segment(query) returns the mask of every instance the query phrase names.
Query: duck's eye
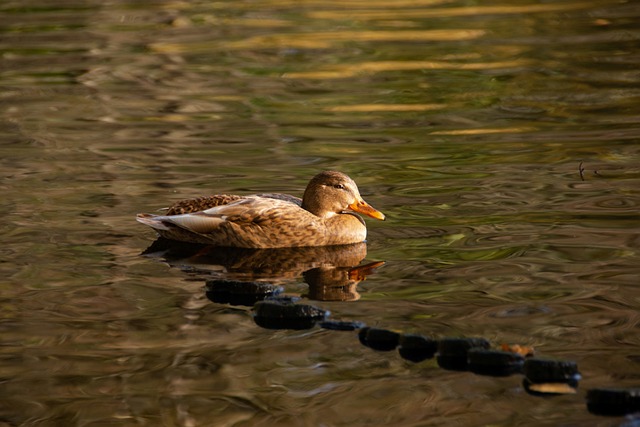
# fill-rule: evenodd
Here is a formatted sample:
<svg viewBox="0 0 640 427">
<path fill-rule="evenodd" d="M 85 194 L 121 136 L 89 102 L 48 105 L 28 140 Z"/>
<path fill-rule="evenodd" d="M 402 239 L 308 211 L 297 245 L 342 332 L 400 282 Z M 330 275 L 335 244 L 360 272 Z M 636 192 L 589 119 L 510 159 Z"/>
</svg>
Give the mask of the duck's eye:
<svg viewBox="0 0 640 427">
<path fill-rule="evenodd" d="M 346 187 L 342 184 L 336 184 L 335 183 L 334 188 L 342 190 Z"/>
</svg>

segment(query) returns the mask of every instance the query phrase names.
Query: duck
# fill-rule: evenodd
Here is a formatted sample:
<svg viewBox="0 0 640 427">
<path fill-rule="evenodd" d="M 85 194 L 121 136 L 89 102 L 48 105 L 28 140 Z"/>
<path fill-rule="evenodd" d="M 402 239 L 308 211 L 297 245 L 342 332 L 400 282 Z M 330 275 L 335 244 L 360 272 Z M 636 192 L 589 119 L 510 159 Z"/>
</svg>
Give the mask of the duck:
<svg viewBox="0 0 640 427">
<path fill-rule="evenodd" d="M 165 215 L 139 213 L 136 220 L 154 229 L 162 238 L 184 242 L 224 247 L 251 248 L 274 248 L 343 245 L 365 242 L 367 235 L 366 223 L 360 214 L 379 220 L 385 220 L 385 215 L 364 201 L 355 182 L 343 172 L 328 170 L 315 175 L 309 182 L 301 199 L 287 194 L 267 193 L 244 196 L 240 195 L 219 194 L 180 201 L 169 207 Z"/>
</svg>

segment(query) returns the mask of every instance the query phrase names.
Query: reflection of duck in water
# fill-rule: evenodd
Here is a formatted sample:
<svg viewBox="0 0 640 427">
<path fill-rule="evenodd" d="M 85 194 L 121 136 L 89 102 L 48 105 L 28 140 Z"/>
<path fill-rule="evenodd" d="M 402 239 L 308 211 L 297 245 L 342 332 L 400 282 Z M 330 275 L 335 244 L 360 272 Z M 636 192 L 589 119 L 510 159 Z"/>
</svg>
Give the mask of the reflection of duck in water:
<svg viewBox="0 0 640 427">
<path fill-rule="evenodd" d="M 267 248 L 342 245 L 363 242 L 367 236 L 365 222 L 354 211 L 382 221 L 386 217 L 363 200 L 354 181 L 342 172 L 326 171 L 317 175 L 309 182 L 302 199 L 282 194 L 262 194 L 249 196 L 217 195 L 179 202 L 172 206 L 165 216 L 138 214 L 137 220 L 155 229 L 162 237 L 174 240 L 228 247 L 253 248 Z"/>
<path fill-rule="evenodd" d="M 187 273 L 223 281 L 236 281 L 235 292 L 243 294 L 249 291 L 251 282 L 257 280 L 261 283 L 285 284 L 302 276 L 309 287 L 307 298 L 316 300 L 337 300 L 344 301 L 358 299 L 357 284 L 385 262 L 373 262 L 361 265 L 367 254 L 367 247 L 365 242 L 348 245 L 292 248 L 257 249 L 239 248 L 225 248 L 187 244 L 163 239 L 159 239 L 145 251 L 144 255 L 161 258 L 173 266 L 181 268 Z M 243 289 L 242 282 L 247 282 L 247 288 Z M 252 303 L 257 299 L 249 297 Z M 215 293 L 213 288 L 208 292 Z M 229 291 L 221 289 L 223 293 Z"/>
<path fill-rule="evenodd" d="M 308 294 L 304 295 L 310 299 L 321 301 L 352 301 L 360 299 L 360 295 L 357 289 L 357 285 L 362 281 L 366 279 L 367 275 L 372 274 L 376 268 L 382 266 L 384 262 L 378 261 L 352 267 L 337 267 L 331 266 L 323 267 L 319 267 L 308 270 L 303 273 L 304 280 L 309 286 Z"/>
</svg>

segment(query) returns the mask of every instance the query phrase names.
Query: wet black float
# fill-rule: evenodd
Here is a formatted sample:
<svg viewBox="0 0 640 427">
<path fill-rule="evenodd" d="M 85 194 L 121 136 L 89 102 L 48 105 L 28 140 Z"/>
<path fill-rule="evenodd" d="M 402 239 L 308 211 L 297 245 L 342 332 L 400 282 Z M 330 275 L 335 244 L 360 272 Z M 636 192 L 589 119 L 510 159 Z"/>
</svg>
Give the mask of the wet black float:
<svg viewBox="0 0 640 427">
<path fill-rule="evenodd" d="M 438 342 L 434 339 L 417 334 L 404 334 L 400 336 L 400 341 L 399 352 L 400 356 L 407 360 L 417 363 L 434 357 L 435 353 L 437 352 Z"/>
<path fill-rule="evenodd" d="M 391 351 L 396 349 L 399 344 L 400 334 L 396 332 L 384 329 L 365 327 L 359 330 L 358 337 L 362 344 L 372 349 L 379 351 Z"/>
<path fill-rule="evenodd" d="M 327 318 L 329 312 L 311 305 L 301 304 L 297 304 L 291 301 L 274 299 L 261 301 L 254 305 L 254 320 L 257 325 L 267 329 L 291 329 L 295 330 L 310 329 L 318 322 Z"/>
<path fill-rule="evenodd" d="M 594 388 L 587 391 L 587 406 L 589 411 L 598 415 L 604 415 L 619 416 L 633 413 L 640 412 L 640 388 L 619 389 L 617 388 Z M 640 420 L 636 420 L 638 426 L 640 424 Z"/>
<path fill-rule="evenodd" d="M 262 282 L 249 282 L 229 280 L 207 280 L 205 287 L 207 298 L 216 303 L 235 305 L 252 306 L 257 302 L 279 294 L 284 291 L 282 287 Z"/>
<path fill-rule="evenodd" d="M 472 349 L 480 348 L 481 349 L 488 349 L 490 346 L 490 342 L 483 338 L 474 337 L 470 338 L 465 338 L 451 337 L 438 340 L 437 359 L 438 364 L 442 369 L 463 371 L 468 369 L 468 352 Z"/>
<path fill-rule="evenodd" d="M 482 348 L 472 348 L 467 353 L 468 370 L 478 375 L 501 376 L 507 376 L 521 372 L 525 359 L 522 355 L 509 351 L 493 350 Z"/>
</svg>

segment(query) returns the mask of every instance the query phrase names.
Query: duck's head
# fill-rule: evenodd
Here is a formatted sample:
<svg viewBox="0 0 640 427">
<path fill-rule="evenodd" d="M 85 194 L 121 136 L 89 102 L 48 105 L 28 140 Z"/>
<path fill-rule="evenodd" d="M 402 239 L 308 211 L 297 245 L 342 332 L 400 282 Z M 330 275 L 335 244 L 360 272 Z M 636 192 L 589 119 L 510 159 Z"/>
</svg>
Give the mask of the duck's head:
<svg viewBox="0 0 640 427">
<path fill-rule="evenodd" d="M 335 171 L 324 171 L 312 178 L 307 187 L 303 196 L 302 207 L 312 213 L 322 218 L 328 218 L 348 210 L 360 213 L 376 219 L 385 220 L 385 215 L 371 206 L 363 200 L 355 183 L 352 179 L 343 173 Z"/>
</svg>

